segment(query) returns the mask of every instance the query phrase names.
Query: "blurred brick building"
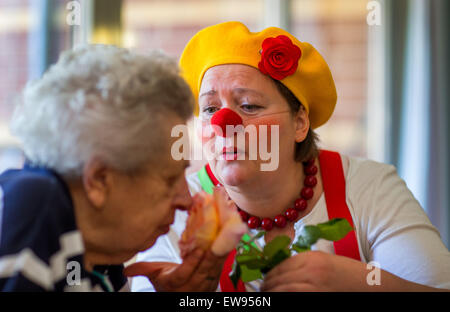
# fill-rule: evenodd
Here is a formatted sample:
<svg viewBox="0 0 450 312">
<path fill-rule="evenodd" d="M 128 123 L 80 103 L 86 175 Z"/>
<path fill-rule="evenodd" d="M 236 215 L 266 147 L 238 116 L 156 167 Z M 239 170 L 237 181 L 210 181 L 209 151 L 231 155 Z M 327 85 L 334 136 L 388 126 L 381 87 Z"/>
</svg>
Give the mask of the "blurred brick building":
<svg viewBox="0 0 450 312">
<path fill-rule="evenodd" d="M 291 32 L 301 40 L 312 43 L 322 54 L 330 66 L 335 79 L 338 95 L 338 102 L 334 115 L 326 125 L 318 129 L 323 146 L 357 156 L 366 156 L 367 68 L 367 44 L 366 1 L 344 0 L 292 0 L 289 9 L 289 25 Z M 43 12 L 39 4 L 42 0 L 0 0 L 0 148 L 18 144 L 8 132 L 8 123 L 15 99 L 28 80 L 57 59 L 58 54 L 71 46 L 70 28 L 65 22 L 67 0 L 49 0 L 52 4 L 51 11 Z M 122 0 L 121 7 L 122 46 L 142 52 L 152 49 L 162 49 L 177 58 L 189 39 L 201 28 L 224 21 L 237 20 L 246 24 L 251 31 L 260 31 L 264 26 L 264 19 L 267 14 L 267 1 L 263 0 Z M 45 41 L 46 46 L 39 46 L 39 41 Z M 38 19 L 47 17 L 46 23 Z M 41 58 L 45 53 L 46 59 Z"/>
</svg>

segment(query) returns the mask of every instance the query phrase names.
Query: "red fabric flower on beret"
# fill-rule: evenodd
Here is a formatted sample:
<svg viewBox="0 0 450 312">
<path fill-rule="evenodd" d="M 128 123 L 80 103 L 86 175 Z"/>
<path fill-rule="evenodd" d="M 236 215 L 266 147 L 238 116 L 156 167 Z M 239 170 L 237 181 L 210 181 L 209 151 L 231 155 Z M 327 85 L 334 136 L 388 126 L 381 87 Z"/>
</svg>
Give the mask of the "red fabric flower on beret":
<svg viewBox="0 0 450 312">
<path fill-rule="evenodd" d="M 263 74 L 270 75 L 273 79 L 280 80 L 295 73 L 298 67 L 298 62 L 301 56 L 301 51 L 299 47 L 293 44 L 290 38 L 284 35 L 278 35 L 280 36 L 267 38 L 262 42 L 261 60 L 258 64 L 258 68 Z"/>
</svg>

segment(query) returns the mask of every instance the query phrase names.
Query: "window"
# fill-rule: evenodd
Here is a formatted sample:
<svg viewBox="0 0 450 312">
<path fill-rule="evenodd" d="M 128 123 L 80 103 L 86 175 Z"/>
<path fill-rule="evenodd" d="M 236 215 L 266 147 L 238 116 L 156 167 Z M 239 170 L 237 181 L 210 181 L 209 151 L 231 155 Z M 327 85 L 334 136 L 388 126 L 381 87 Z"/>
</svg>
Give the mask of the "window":
<svg viewBox="0 0 450 312">
<path fill-rule="evenodd" d="M 292 1 L 291 26 L 291 31 L 299 40 L 311 43 L 322 55 L 330 67 L 336 86 L 338 98 L 334 113 L 328 122 L 317 129 L 323 147 L 354 156 L 367 157 L 366 137 L 367 87 L 367 57 L 368 33 L 366 1 L 342 0 L 298 0 Z"/>
<path fill-rule="evenodd" d="M 0 172 L 11 167 L 20 167 L 22 160 L 22 156 L 17 141 L 13 138 L 9 132 L 8 124 L 12 111 L 15 97 L 27 80 L 29 71 L 28 64 L 28 34 L 31 23 L 31 16 L 27 0 L 22 0 L 16 1 L 12 0 L 8 1 L 4 0 L 0 2 L 0 47 L 0 71 L 2 74 L 0 77 Z"/>
<path fill-rule="evenodd" d="M 51 63 L 56 61 L 60 52 L 70 47 L 70 28 L 65 22 L 65 1 L 56 1 L 0 0 L 0 58 L 0 105 L 0 172 L 8 168 L 21 167 L 24 159 L 17 140 L 10 134 L 9 123 L 14 104 L 18 99 L 20 93 L 28 80 L 39 77 Z"/>
</svg>

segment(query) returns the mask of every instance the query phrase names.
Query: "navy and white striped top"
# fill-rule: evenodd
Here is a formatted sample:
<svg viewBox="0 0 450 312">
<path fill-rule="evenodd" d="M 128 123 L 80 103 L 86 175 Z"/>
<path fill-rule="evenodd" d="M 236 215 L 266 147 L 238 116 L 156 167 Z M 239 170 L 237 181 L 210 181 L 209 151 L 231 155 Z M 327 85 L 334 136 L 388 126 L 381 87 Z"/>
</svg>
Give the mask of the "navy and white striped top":
<svg viewBox="0 0 450 312">
<path fill-rule="evenodd" d="M 32 168 L 27 166 L 23 169 L 7 171 L 0 175 L 0 291 L 118 291 L 126 284 L 126 278 L 122 275 L 123 265 L 99 266 L 94 267 L 94 272 L 89 272 L 84 269 L 83 260 L 84 247 L 81 234 L 76 225 L 73 205 L 69 191 L 64 181 L 53 171 L 41 168 Z"/>
</svg>

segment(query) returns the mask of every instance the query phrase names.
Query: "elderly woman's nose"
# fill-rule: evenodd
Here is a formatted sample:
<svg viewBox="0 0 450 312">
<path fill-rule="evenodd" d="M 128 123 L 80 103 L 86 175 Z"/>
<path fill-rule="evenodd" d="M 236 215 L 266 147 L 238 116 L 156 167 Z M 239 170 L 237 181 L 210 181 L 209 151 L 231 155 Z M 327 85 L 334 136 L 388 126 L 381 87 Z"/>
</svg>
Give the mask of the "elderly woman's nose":
<svg viewBox="0 0 450 312">
<path fill-rule="evenodd" d="M 183 210 L 187 210 L 191 207 L 193 202 L 189 190 L 186 180 L 183 178 L 181 183 L 178 185 L 177 192 L 175 200 L 174 205 L 177 209 Z"/>
</svg>

